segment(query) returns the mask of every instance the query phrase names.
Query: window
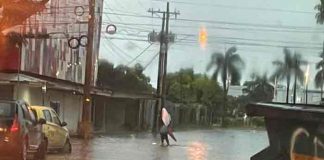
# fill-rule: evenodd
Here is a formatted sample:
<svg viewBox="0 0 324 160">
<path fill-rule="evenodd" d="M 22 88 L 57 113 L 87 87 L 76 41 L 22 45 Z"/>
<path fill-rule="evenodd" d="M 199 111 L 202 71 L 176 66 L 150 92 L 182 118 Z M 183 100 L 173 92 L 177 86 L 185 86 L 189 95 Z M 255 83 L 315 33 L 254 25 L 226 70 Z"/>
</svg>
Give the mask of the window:
<svg viewBox="0 0 324 160">
<path fill-rule="evenodd" d="M 43 113 L 46 121 L 51 122 L 53 122 L 51 115 L 49 110 L 43 110 Z"/>
<path fill-rule="evenodd" d="M 31 109 L 31 110 L 35 116 L 36 119 L 38 119 L 38 117 L 37 113 L 35 109 Z"/>
<path fill-rule="evenodd" d="M 31 117 L 27 108 L 27 105 L 25 104 L 20 105 L 22 106 L 23 113 L 23 117 L 27 120 L 31 121 Z"/>
<path fill-rule="evenodd" d="M 28 110 L 30 117 L 30 119 L 35 125 L 37 121 L 36 118 L 36 117 L 34 113 L 30 107 L 26 107 L 28 108 Z"/>
<path fill-rule="evenodd" d="M 14 108 L 16 108 L 14 103 L 0 103 L 0 117 L 12 117 L 14 114 L 16 109 Z"/>
<path fill-rule="evenodd" d="M 54 123 L 60 126 L 61 124 L 61 123 L 58 116 L 57 115 L 54 111 L 51 111 L 51 114 L 53 118 L 53 123 Z"/>
</svg>

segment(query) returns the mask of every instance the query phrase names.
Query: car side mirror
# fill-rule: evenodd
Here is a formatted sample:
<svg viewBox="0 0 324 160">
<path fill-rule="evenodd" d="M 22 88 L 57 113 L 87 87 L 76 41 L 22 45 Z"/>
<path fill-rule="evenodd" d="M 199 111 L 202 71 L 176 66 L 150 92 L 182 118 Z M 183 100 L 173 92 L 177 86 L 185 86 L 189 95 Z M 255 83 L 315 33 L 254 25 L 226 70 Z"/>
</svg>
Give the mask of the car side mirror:
<svg viewBox="0 0 324 160">
<path fill-rule="evenodd" d="M 61 125 L 62 127 L 67 126 L 67 123 L 66 122 L 62 122 Z"/>
<path fill-rule="evenodd" d="M 46 120 L 42 118 L 40 118 L 38 122 L 38 123 L 44 125 L 42 124 L 46 124 Z"/>
</svg>

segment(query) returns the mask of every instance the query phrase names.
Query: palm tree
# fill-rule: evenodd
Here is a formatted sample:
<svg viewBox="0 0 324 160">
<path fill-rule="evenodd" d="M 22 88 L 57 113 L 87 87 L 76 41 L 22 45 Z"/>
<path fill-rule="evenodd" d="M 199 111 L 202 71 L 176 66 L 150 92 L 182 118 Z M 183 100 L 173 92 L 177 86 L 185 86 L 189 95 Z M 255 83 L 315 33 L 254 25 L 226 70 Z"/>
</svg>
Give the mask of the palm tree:
<svg viewBox="0 0 324 160">
<path fill-rule="evenodd" d="M 321 88 L 321 98 L 323 97 L 323 93 L 324 77 L 324 52 L 321 52 L 320 57 L 322 58 L 321 61 L 319 61 L 316 65 L 316 69 L 319 70 L 316 74 L 315 77 L 315 87 L 317 88 Z"/>
<path fill-rule="evenodd" d="M 245 65 L 243 61 L 239 55 L 234 53 L 237 51 L 236 47 L 230 47 L 225 53 L 225 55 L 222 53 L 217 52 L 212 54 L 211 60 L 207 66 L 207 71 L 211 70 L 214 66 L 215 70 L 213 74 L 212 79 L 216 80 L 217 82 L 218 76 L 220 73 L 223 86 L 223 90 L 226 96 L 227 94 L 229 85 L 238 85 L 240 84 L 241 76 L 241 72 Z"/>
<path fill-rule="evenodd" d="M 315 17 L 316 17 L 317 21 L 317 23 L 322 24 L 324 23 L 324 0 L 321 0 L 321 4 L 316 5 L 314 9 L 317 10 L 318 10 L 318 12 Z"/>
<path fill-rule="evenodd" d="M 222 123 L 223 121 L 224 111 L 227 99 L 227 96 L 229 85 L 236 85 L 240 84 L 241 76 L 241 72 L 245 65 L 243 61 L 239 55 L 234 53 L 237 51 L 237 50 L 235 46 L 233 46 L 226 51 L 225 54 L 217 52 L 212 54 L 211 59 L 211 60 L 207 66 L 207 71 L 212 70 L 210 69 L 215 68 L 215 70 L 212 77 L 213 80 L 217 81 L 219 73 L 220 75 L 221 73 L 221 79 L 223 86 L 224 105 L 222 107 L 221 112 L 222 118 L 221 116 Z"/>
<path fill-rule="evenodd" d="M 284 61 L 277 60 L 272 63 L 276 66 L 277 66 L 276 70 L 271 79 L 275 79 L 276 77 L 279 81 L 280 80 L 286 79 L 287 84 L 286 99 L 286 103 L 290 102 L 289 101 L 289 94 L 291 78 L 293 76 L 295 77 L 294 82 L 294 97 L 293 99 L 295 104 L 296 95 L 297 81 L 297 80 L 302 83 L 304 80 L 304 74 L 300 67 L 302 65 L 306 65 L 307 63 L 306 61 L 302 60 L 302 58 L 300 54 L 296 53 L 292 54 L 292 53 L 289 49 L 285 48 L 284 49 L 283 51 L 284 55 Z"/>
</svg>

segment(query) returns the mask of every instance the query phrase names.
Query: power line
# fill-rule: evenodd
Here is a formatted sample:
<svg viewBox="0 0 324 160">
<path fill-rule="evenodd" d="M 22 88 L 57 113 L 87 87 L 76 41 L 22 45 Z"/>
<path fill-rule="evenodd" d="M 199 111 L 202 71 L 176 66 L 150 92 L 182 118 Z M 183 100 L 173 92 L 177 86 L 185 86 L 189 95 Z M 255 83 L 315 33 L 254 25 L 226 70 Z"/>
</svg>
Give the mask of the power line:
<svg viewBox="0 0 324 160">
<path fill-rule="evenodd" d="M 209 20 L 193 19 L 189 19 L 180 18 L 176 19 L 172 19 L 170 20 L 174 20 L 186 22 L 196 22 L 201 23 L 216 24 L 233 25 L 242 26 L 257 27 L 266 28 L 270 28 L 283 29 L 281 28 L 288 29 L 316 29 L 316 28 L 308 26 L 289 26 L 279 25 L 263 24 L 251 23 L 237 22 L 221 21 Z M 100 12 L 104 15 L 111 15 L 122 16 L 140 18 L 154 18 L 161 19 L 157 17 L 155 17 L 139 14 L 129 14 L 126 12 L 121 13 L 111 12 Z M 63 14 L 61 13 L 56 13 L 59 14 Z"/>
<path fill-rule="evenodd" d="M 111 40 L 110 42 L 112 46 L 113 47 L 120 51 L 120 52 L 126 56 L 131 59 L 133 59 L 133 57 L 131 56 L 119 47 L 113 42 Z"/>
<path fill-rule="evenodd" d="M 146 30 L 142 28 L 131 27 L 127 26 L 128 27 L 120 27 L 123 28 L 134 29 L 141 30 L 136 34 L 138 35 L 142 32 L 148 32 L 152 31 L 148 29 Z M 138 47 L 138 48 L 142 48 L 140 47 L 136 44 L 131 41 L 127 41 Z M 132 36 L 132 34 L 131 34 L 126 30 L 122 30 L 124 31 L 128 34 L 126 35 L 129 36 L 131 35 Z M 107 4 L 105 0 L 104 3 L 104 4 L 108 6 L 108 9 L 109 7 L 112 11 L 112 8 L 108 5 Z M 122 22 L 124 21 L 117 15 L 117 18 Z M 111 20 L 105 13 L 105 15 L 110 22 Z M 147 37 L 147 34 L 144 36 Z M 124 35 L 122 36 L 126 38 Z M 133 35 L 136 36 L 134 33 Z"/>
<path fill-rule="evenodd" d="M 305 46 L 287 45 L 279 45 L 260 43 L 253 43 L 241 42 L 231 41 L 218 40 L 214 41 L 209 41 L 209 44 L 225 44 L 238 45 L 254 47 L 265 47 L 278 48 L 282 48 L 286 47 L 288 48 L 305 49 L 316 50 L 320 50 L 323 48 L 321 47 L 315 47 Z M 198 42 L 195 40 L 182 40 L 181 42 L 177 42 L 172 45 L 180 45 L 187 46 L 196 47 L 196 45 L 189 45 L 192 44 L 197 44 L 198 46 Z M 119 37 L 111 37 L 108 39 L 124 40 L 128 41 L 129 40 L 141 42 L 148 42 L 148 41 L 143 39 L 139 39 L 127 38 L 127 39 Z"/>
<path fill-rule="evenodd" d="M 214 41 L 212 42 L 208 42 L 211 44 L 222 44 L 239 45 L 245 46 L 260 47 L 265 47 L 282 48 L 287 48 L 304 49 L 316 50 L 320 50 L 323 48 L 321 47 L 315 47 L 299 46 L 280 45 L 269 44 L 259 43 L 246 43 L 242 42 L 228 41 Z M 195 44 L 198 42 L 192 41 L 188 41 L 186 42 L 181 42 L 173 44 L 175 45 L 184 45 L 191 44 Z"/>
<path fill-rule="evenodd" d="M 280 40 L 264 39 L 259 39 L 255 38 L 251 39 L 252 38 L 233 37 L 229 37 L 215 36 L 210 35 L 209 37 L 208 35 L 208 39 L 212 39 L 229 40 L 227 39 L 234 40 L 239 40 L 250 41 L 254 41 L 261 42 L 259 41 L 266 42 L 283 43 L 289 43 L 302 45 L 304 44 L 320 46 L 323 44 L 321 43 L 304 42 L 298 41 L 284 41 Z M 198 35 L 192 34 L 183 34 L 180 33 L 176 35 L 191 37 L 198 37 Z M 182 39 L 185 40 L 194 40 L 192 39 Z"/>
<path fill-rule="evenodd" d="M 194 19 L 176 18 L 178 19 L 173 18 L 169 20 L 171 20 L 187 22 L 195 22 L 200 23 L 217 24 L 231 25 L 242 26 L 257 27 L 266 28 L 270 28 L 283 29 L 281 28 L 288 29 L 316 29 L 316 28 L 308 26 L 296 26 L 282 25 L 264 24 L 251 23 L 239 22 L 221 21 L 212 20 Z M 117 15 L 122 16 L 136 17 L 141 18 L 152 18 L 151 16 L 136 14 L 117 13 L 115 12 L 103 12 L 103 14 Z M 153 17 L 156 18 L 158 17 Z"/>
<path fill-rule="evenodd" d="M 110 53 L 117 55 L 117 58 L 118 56 L 121 60 L 126 61 L 126 59 L 119 54 L 114 51 L 113 51 Z M 103 43 L 103 47 L 108 51 L 108 50 L 112 50 L 113 49 L 108 49 L 109 47 L 108 48 L 106 43 Z"/>
<path fill-rule="evenodd" d="M 117 50 L 122 54 L 128 58 L 131 59 L 133 59 L 133 57 L 132 57 L 127 53 L 120 48 L 111 41 L 107 41 L 112 45 L 110 45 L 111 49 L 115 50 L 113 51 L 117 51 Z M 107 40 L 109 40 L 106 36 L 102 36 Z"/>
<path fill-rule="evenodd" d="M 218 24 L 224 24 L 228 25 L 245 26 L 253 27 L 270 28 L 275 28 L 282 29 L 280 28 L 291 29 L 313 29 L 313 27 L 305 26 L 289 26 L 281 25 L 263 24 L 251 23 L 237 22 L 221 21 L 211 20 L 193 19 L 189 19 L 180 18 L 176 19 L 172 19 L 172 20 L 188 22 L 197 22 L 201 23 Z"/>
<path fill-rule="evenodd" d="M 159 53 L 158 53 L 156 54 L 152 57 L 152 58 L 144 67 L 143 71 L 146 70 L 147 67 L 152 64 L 153 61 L 158 57 Z"/>
<path fill-rule="evenodd" d="M 130 61 L 127 65 L 128 66 L 131 64 L 146 52 L 153 44 L 154 43 L 152 43 L 148 45 L 144 50 L 140 52 L 141 53 L 137 55 L 134 59 Z"/>
<path fill-rule="evenodd" d="M 251 7 L 245 7 L 230 5 L 219 4 L 207 3 L 195 2 L 181 1 L 169 0 L 170 3 L 181 4 L 189 5 L 200 6 L 206 6 L 210 7 L 225 8 L 234 9 L 255 10 L 259 11 L 276 12 L 294 13 L 305 14 L 316 14 L 316 12 L 306 11 L 291 10 L 283 9 L 273 8 Z M 154 0 L 152 1 L 165 2 L 164 0 L 163 0 Z"/>
<path fill-rule="evenodd" d="M 143 32 L 141 31 L 146 32 L 150 32 L 153 30 L 149 29 L 136 27 L 126 26 L 118 26 L 118 28 L 122 28 L 134 30 L 140 31 Z M 111 24 L 116 24 L 114 23 L 108 23 Z M 105 27 L 107 26 L 103 26 L 101 27 Z"/>
<path fill-rule="evenodd" d="M 123 16 L 131 17 L 142 18 L 151 18 L 153 17 L 151 16 L 144 15 L 138 14 L 127 14 L 123 13 L 109 12 L 102 12 L 102 14 L 116 15 Z M 157 18 L 159 19 L 161 18 L 155 17 L 152 18 Z"/>
<path fill-rule="evenodd" d="M 228 30 L 250 32 L 277 32 L 281 33 L 283 32 L 285 33 L 289 32 L 294 33 L 324 33 L 324 30 L 314 29 L 310 30 L 306 30 L 286 29 L 285 30 L 281 29 L 276 29 L 258 28 L 252 28 L 232 27 L 227 27 L 211 25 L 205 27 L 209 30 L 214 30 L 218 29 L 223 30 Z M 149 25 L 157 27 L 161 25 L 156 24 L 138 23 L 123 23 L 117 22 L 113 24 L 115 24 L 129 26 L 147 26 Z M 172 28 L 188 28 L 197 29 L 197 26 L 191 25 L 171 25 Z"/>
<path fill-rule="evenodd" d="M 129 41 L 129 40 L 133 41 L 144 42 L 148 42 L 148 40 L 146 39 L 141 39 L 131 38 L 117 37 L 110 37 L 106 39 L 110 39 L 113 40 L 113 39 L 118 40 L 124 40 Z"/>
</svg>

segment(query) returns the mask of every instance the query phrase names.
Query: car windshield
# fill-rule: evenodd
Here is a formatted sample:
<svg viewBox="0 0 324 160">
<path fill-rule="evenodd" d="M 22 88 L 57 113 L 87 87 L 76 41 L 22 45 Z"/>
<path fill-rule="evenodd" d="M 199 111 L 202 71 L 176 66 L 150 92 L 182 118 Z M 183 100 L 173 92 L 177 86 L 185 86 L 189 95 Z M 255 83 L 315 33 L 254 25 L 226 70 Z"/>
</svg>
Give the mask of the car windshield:
<svg viewBox="0 0 324 160">
<path fill-rule="evenodd" d="M 14 106 L 17 106 L 13 103 L 4 103 L 0 102 L 0 118 L 4 118 L 13 117 L 16 111 L 16 107 Z"/>
</svg>

